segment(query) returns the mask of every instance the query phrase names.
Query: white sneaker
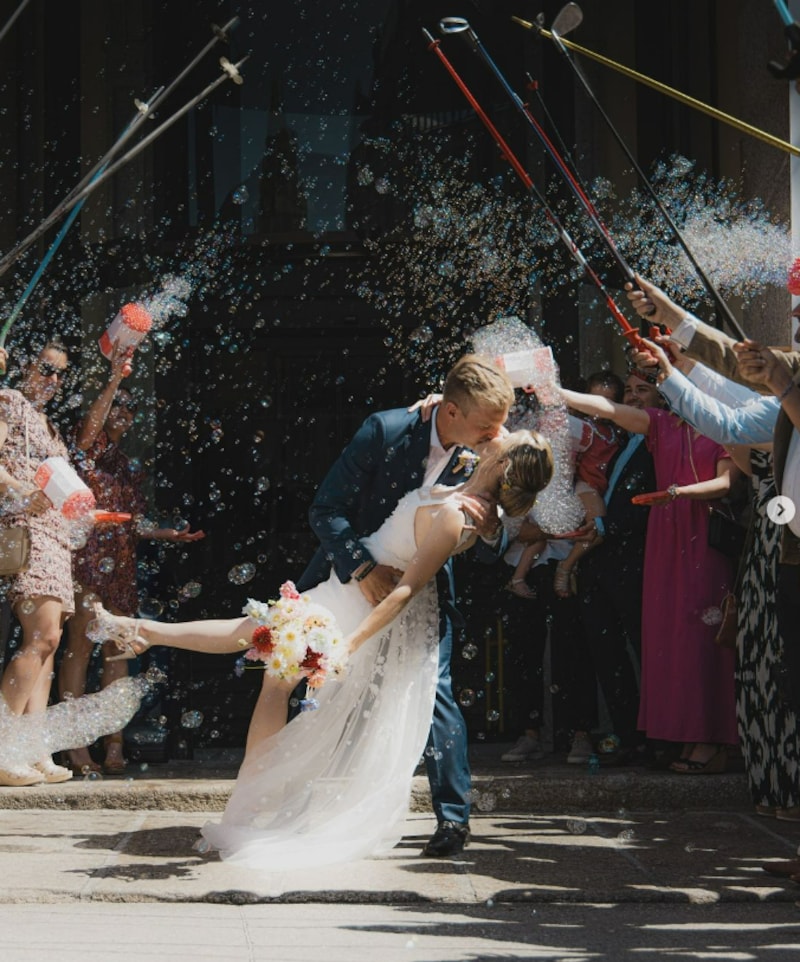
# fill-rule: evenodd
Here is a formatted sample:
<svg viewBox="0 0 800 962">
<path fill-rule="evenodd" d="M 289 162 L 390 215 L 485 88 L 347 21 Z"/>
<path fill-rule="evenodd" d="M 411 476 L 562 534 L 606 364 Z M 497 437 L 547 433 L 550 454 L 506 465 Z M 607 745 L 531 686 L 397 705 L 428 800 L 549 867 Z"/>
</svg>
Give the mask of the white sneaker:
<svg viewBox="0 0 800 962">
<path fill-rule="evenodd" d="M 540 738 L 524 734 L 510 750 L 501 756 L 501 761 L 506 762 L 517 762 L 537 760 L 543 758 L 545 754 L 541 746 Z"/>
<path fill-rule="evenodd" d="M 574 764 L 583 764 L 588 763 L 590 757 L 594 752 L 594 748 L 588 735 L 584 732 L 577 732 L 573 739 L 570 751 L 567 757 L 567 762 Z"/>
</svg>

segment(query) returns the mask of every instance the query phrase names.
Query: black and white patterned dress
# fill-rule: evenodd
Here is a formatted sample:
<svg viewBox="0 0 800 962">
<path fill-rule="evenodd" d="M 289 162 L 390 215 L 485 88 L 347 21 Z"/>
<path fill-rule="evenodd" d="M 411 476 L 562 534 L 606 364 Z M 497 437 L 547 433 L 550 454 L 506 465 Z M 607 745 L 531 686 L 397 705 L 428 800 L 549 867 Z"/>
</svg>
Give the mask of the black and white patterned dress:
<svg viewBox="0 0 800 962">
<path fill-rule="evenodd" d="M 749 786 L 754 804 L 785 808 L 800 806 L 800 735 L 797 716 L 781 696 L 781 672 L 783 643 L 778 631 L 775 603 L 781 528 L 769 520 L 766 514 L 766 504 L 776 493 L 772 469 L 772 455 L 754 450 L 751 455 L 754 521 L 753 542 L 748 547 L 739 598 L 736 683 L 737 689 L 737 717 Z"/>
</svg>

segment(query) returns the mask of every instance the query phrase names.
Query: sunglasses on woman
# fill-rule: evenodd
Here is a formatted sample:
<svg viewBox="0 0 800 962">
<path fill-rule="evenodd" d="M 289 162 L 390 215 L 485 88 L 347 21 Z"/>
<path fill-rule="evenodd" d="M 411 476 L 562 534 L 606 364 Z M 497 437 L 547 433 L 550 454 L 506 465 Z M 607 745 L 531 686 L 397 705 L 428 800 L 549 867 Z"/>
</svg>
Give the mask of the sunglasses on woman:
<svg viewBox="0 0 800 962">
<path fill-rule="evenodd" d="M 66 373 L 67 368 L 62 368 L 46 361 L 41 361 L 36 365 L 39 372 L 43 377 L 48 378 L 56 375 L 60 380 Z"/>
</svg>

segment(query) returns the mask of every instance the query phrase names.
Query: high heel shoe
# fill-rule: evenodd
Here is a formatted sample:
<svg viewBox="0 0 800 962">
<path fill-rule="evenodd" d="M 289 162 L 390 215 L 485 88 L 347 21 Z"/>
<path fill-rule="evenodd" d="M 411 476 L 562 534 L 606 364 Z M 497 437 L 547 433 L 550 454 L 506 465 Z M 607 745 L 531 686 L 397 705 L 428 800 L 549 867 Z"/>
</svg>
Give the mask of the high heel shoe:
<svg viewBox="0 0 800 962">
<path fill-rule="evenodd" d="M 720 747 L 704 762 L 693 760 L 690 758 L 674 763 L 670 766 L 671 771 L 681 774 L 720 774 L 725 772 L 727 768 L 728 755 L 726 747 Z"/>
<path fill-rule="evenodd" d="M 94 618 L 87 627 L 86 632 L 87 637 L 94 642 L 101 644 L 106 641 L 113 641 L 121 652 L 119 655 L 107 657 L 106 661 L 130 660 L 137 657 L 149 648 L 150 643 L 139 635 L 139 621 L 114 615 L 106 610 L 99 602 L 93 608 Z"/>
</svg>

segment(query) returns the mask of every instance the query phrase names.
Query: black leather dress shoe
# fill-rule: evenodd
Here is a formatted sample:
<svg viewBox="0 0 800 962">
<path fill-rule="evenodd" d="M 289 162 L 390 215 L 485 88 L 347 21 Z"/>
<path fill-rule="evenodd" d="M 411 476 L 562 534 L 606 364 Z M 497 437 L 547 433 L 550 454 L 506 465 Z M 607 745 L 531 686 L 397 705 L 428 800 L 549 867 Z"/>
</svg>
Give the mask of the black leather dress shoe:
<svg viewBox="0 0 800 962">
<path fill-rule="evenodd" d="M 465 846 L 469 843 L 470 833 L 468 825 L 461 824 L 443 820 L 438 826 L 436 831 L 420 854 L 424 857 L 447 857 L 461 853 Z"/>
</svg>

